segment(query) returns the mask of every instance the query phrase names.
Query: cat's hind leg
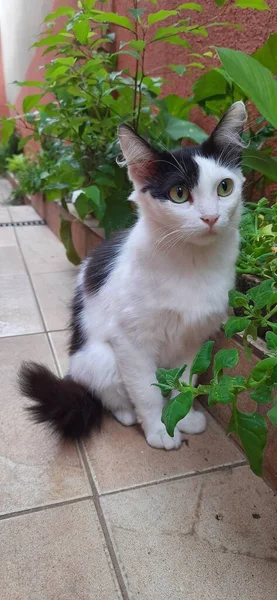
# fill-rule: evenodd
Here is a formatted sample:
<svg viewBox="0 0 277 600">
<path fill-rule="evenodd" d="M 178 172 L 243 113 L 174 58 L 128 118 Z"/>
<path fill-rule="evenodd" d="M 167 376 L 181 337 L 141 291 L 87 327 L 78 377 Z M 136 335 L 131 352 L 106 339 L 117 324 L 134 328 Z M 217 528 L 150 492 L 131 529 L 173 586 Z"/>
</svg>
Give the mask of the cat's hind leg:
<svg viewBox="0 0 277 600">
<path fill-rule="evenodd" d="M 88 389 L 97 393 L 101 400 L 102 405 L 108 410 L 112 412 L 116 419 L 121 423 L 127 426 L 134 425 L 137 421 L 136 415 L 131 404 L 125 387 L 119 373 L 114 352 L 112 346 L 106 342 L 98 342 L 96 343 L 87 343 L 84 347 L 71 357 L 69 373 L 74 380 L 80 382 L 84 385 L 87 385 Z"/>
</svg>

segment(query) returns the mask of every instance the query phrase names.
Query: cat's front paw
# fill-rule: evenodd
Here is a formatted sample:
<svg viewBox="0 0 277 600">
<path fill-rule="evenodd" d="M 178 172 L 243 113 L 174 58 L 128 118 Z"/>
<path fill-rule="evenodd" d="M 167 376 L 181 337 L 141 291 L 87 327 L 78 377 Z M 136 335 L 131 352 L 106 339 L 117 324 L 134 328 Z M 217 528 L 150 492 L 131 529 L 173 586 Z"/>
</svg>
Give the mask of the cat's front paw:
<svg viewBox="0 0 277 600">
<path fill-rule="evenodd" d="M 179 421 L 177 425 L 178 430 L 183 433 L 192 434 L 198 434 L 204 432 L 206 428 L 206 417 L 202 412 L 191 409 L 188 415 Z"/>
<path fill-rule="evenodd" d="M 164 425 L 161 422 L 159 425 L 152 429 L 147 432 L 146 439 L 147 442 L 151 447 L 156 448 L 169 450 L 178 449 L 181 445 L 182 441 L 182 437 L 180 432 L 176 427 L 173 439 L 169 436 Z"/>
</svg>

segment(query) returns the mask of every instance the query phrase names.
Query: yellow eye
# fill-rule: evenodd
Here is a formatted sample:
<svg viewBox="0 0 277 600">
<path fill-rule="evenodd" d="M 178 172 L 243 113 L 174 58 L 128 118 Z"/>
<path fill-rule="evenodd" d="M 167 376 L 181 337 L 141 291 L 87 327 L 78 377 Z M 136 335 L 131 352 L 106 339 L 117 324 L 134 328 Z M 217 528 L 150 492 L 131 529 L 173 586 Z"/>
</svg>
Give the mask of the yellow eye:
<svg viewBox="0 0 277 600">
<path fill-rule="evenodd" d="M 225 178 L 227 179 L 222 180 L 218 186 L 217 188 L 217 192 L 218 196 L 225 197 L 229 195 L 230 195 L 233 190 L 234 186 L 233 180 L 229 178 Z"/>
<path fill-rule="evenodd" d="M 181 185 L 177 185 L 179 186 L 175 186 L 170 189 L 169 194 L 171 200 L 176 203 L 183 203 L 187 201 L 189 197 L 189 191 L 186 186 Z"/>
</svg>

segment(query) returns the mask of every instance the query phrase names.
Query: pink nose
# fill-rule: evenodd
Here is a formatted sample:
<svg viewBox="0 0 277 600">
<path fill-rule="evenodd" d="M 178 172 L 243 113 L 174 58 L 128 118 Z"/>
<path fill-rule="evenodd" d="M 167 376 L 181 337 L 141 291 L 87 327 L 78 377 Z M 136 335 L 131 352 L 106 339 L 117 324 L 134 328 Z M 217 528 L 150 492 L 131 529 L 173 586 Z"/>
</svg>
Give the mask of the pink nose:
<svg viewBox="0 0 277 600">
<path fill-rule="evenodd" d="M 207 224 L 211 228 L 213 227 L 218 220 L 219 217 L 214 215 L 209 216 L 201 217 L 201 220 Z"/>
</svg>

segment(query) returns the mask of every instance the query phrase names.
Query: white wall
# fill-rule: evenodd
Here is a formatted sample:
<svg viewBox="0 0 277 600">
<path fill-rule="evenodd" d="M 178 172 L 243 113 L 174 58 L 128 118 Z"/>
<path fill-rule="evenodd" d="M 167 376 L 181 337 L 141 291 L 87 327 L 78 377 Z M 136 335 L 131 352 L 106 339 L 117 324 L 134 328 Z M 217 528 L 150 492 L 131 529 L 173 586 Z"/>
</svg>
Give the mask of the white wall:
<svg viewBox="0 0 277 600">
<path fill-rule="evenodd" d="M 18 88 L 11 83 L 16 80 L 20 81 L 24 80 L 26 72 L 36 49 L 31 49 L 31 45 L 38 40 L 38 34 L 42 28 L 43 20 L 47 13 L 51 11 L 53 0 L 0 0 L 0 21 L 2 52 L 3 66 L 6 89 L 7 102 L 14 103 L 18 93 Z"/>
</svg>

